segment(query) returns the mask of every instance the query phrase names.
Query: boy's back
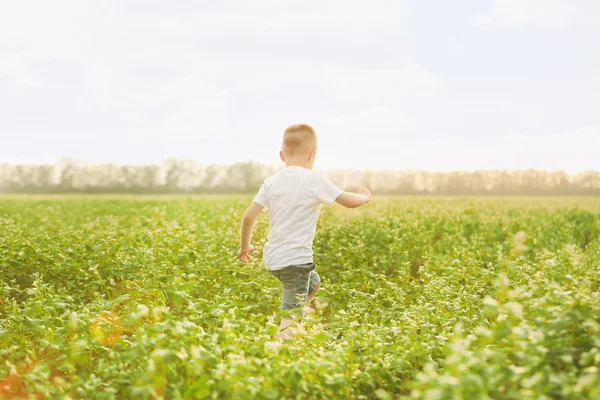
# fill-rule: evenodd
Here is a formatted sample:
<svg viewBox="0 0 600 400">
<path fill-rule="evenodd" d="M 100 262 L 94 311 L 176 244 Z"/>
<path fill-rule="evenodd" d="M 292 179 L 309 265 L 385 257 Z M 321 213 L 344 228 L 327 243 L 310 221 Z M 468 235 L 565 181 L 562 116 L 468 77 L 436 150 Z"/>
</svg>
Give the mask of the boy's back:
<svg viewBox="0 0 600 400">
<path fill-rule="evenodd" d="M 315 234 L 321 203 L 331 204 L 344 192 L 319 173 L 299 166 L 288 166 L 275 175 L 267 178 L 253 201 L 269 210 L 270 228 L 264 251 L 264 260 L 266 268 L 270 270 L 277 270 L 292 265 L 299 265 L 313 262 L 313 256 L 312 245 Z"/>
</svg>

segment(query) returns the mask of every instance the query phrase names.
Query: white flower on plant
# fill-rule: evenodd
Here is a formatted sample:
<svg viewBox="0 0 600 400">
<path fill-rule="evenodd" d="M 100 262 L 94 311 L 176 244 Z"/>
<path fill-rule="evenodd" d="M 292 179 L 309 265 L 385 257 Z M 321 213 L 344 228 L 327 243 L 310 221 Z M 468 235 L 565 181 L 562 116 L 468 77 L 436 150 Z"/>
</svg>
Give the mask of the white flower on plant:
<svg viewBox="0 0 600 400">
<path fill-rule="evenodd" d="M 139 318 L 141 318 L 147 316 L 149 313 L 149 309 L 146 305 L 142 304 L 139 304 L 137 308 L 136 316 Z"/>
</svg>

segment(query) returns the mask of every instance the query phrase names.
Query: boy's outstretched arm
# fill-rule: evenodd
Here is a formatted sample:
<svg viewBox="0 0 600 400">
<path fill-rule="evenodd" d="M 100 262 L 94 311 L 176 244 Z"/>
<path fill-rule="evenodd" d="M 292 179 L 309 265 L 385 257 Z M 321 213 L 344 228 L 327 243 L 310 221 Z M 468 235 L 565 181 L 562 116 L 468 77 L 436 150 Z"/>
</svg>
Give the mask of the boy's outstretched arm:
<svg viewBox="0 0 600 400">
<path fill-rule="evenodd" d="M 242 219 L 241 230 L 241 247 L 238 253 L 238 259 L 243 262 L 246 263 L 253 258 L 249 254 L 254 252 L 254 247 L 250 244 L 252 232 L 255 221 L 258 216 L 264 207 L 254 201 L 248 208 L 244 214 Z"/>
<path fill-rule="evenodd" d="M 361 188 L 355 193 L 343 192 L 336 200 L 336 202 L 344 207 L 349 208 L 355 208 L 363 205 L 369 202 L 371 198 L 371 194 L 369 190 L 365 188 Z"/>
</svg>

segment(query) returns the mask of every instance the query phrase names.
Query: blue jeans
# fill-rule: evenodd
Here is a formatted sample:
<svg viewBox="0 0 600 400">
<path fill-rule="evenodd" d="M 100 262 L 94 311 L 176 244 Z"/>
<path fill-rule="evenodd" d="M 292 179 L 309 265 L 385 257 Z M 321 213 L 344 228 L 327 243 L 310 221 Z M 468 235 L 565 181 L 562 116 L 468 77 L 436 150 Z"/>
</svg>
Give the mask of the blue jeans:
<svg viewBox="0 0 600 400">
<path fill-rule="evenodd" d="M 320 278 L 318 274 L 315 270 L 316 266 L 312 263 L 307 264 L 289 266 L 282 269 L 269 271 L 282 282 L 282 297 L 281 310 L 291 310 L 299 308 L 305 304 L 309 293 L 312 293 L 320 282 Z"/>
</svg>

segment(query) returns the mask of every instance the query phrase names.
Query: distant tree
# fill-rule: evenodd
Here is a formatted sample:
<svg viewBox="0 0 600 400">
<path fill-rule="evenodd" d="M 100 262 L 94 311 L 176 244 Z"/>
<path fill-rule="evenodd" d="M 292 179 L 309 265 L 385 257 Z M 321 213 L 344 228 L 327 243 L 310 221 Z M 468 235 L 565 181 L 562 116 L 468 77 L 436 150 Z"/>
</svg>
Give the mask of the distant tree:
<svg viewBox="0 0 600 400">
<path fill-rule="evenodd" d="M 169 159 L 165 161 L 166 175 L 166 180 L 164 186 L 168 192 L 175 192 L 179 187 L 179 180 L 182 173 L 183 172 L 181 166 L 181 161 L 176 159 Z"/>
<path fill-rule="evenodd" d="M 140 165 L 89 164 L 69 158 L 60 160 L 56 165 L 18 165 L 0 164 L 0 192 L 40 192 L 47 193 L 58 192 L 121 193 L 125 192 L 140 193 L 176 193 L 180 192 L 197 193 L 247 193 L 257 191 L 266 177 L 276 172 L 280 166 L 247 162 L 228 165 L 202 165 L 192 160 L 167 159 L 162 165 Z M 347 190 L 353 190 L 360 186 L 367 186 L 376 193 L 390 194 L 503 195 L 600 195 L 600 171 L 589 171 L 573 175 L 560 171 L 531 170 L 472 171 L 440 172 L 419 170 L 391 171 L 334 170 L 324 172 L 333 182 Z"/>
</svg>

